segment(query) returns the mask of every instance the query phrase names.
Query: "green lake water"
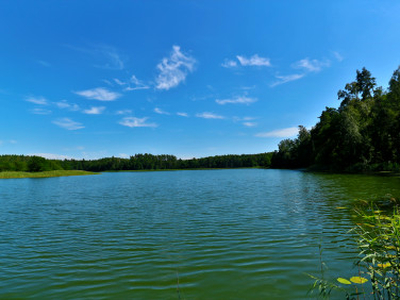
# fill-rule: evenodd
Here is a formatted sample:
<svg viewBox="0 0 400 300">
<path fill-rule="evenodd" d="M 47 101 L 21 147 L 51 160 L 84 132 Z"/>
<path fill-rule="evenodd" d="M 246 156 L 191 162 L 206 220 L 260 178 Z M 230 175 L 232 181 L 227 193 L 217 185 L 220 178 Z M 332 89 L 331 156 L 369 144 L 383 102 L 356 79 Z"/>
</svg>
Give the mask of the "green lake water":
<svg viewBox="0 0 400 300">
<path fill-rule="evenodd" d="M 354 239 L 347 231 L 354 225 L 352 209 L 335 209 L 340 206 L 350 208 L 355 199 L 371 199 L 388 194 L 399 196 L 400 178 L 353 175 L 320 174 L 286 170 L 239 169 L 224 170 L 106 173 L 94 176 L 67 177 L 40 179 L 14 179 L 0 180 L 0 299 L 221 299 L 308 299 L 307 293 L 313 282 L 305 273 L 318 275 L 320 257 L 318 246 L 323 248 L 322 258 L 328 266 L 327 276 L 332 278 L 356 275 L 358 271 L 353 265 L 357 250 Z"/>
</svg>

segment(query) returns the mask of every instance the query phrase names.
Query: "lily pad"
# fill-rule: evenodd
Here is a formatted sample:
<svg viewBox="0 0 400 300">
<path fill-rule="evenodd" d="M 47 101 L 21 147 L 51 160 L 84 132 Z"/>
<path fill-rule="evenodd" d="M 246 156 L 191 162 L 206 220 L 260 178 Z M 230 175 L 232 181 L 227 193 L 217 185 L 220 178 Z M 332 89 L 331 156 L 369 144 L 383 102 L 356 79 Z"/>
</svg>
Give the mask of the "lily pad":
<svg viewBox="0 0 400 300">
<path fill-rule="evenodd" d="M 349 285 L 350 284 L 352 283 L 348 280 L 344 278 L 337 278 L 337 281 L 340 283 Z"/>
<path fill-rule="evenodd" d="M 369 280 L 363 277 L 358 276 L 354 276 L 350 278 L 350 281 L 354 283 L 361 284 L 362 284 L 368 281 Z"/>
</svg>

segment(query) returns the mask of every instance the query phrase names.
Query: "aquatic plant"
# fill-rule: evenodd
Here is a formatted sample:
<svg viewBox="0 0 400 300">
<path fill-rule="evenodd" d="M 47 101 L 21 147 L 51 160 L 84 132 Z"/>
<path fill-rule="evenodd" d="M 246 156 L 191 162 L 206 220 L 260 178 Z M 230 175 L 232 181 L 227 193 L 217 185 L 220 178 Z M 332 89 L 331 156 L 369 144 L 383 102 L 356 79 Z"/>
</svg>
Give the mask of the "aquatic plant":
<svg viewBox="0 0 400 300">
<path fill-rule="evenodd" d="M 364 299 L 396 299 L 400 299 L 400 217 L 399 211 L 396 205 L 389 213 L 376 208 L 376 203 L 367 207 L 356 209 L 358 221 L 356 225 L 350 232 L 355 234 L 359 250 L 359 257 L 355 264 L 359 270 L 359 274 L 348 279 L 339 277 L 335 282 L 330 282 L 324 279 L 324 274 L 321 268 L 321 277 L 311 276 L 315 280 L 310 292 L 318 291 L 318 296 L 328 300 L 333 290 L 343 292 L 346 299 L 358 299 L 362 295 Z M 367 295 L 364 289 L 364 284 L 367 284 L 366 288 L 372 291 Z M 323 253 L 320 249 L 320 257 Z"/>
</svg>

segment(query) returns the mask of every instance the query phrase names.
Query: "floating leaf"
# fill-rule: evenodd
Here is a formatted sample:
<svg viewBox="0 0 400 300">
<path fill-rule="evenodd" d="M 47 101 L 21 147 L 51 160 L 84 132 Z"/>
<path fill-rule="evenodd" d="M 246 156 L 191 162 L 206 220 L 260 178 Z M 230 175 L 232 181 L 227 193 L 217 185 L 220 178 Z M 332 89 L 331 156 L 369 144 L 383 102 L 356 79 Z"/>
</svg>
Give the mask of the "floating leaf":
<svg viewBox="0 0 400 300">
<path fill-rule="evenodd" d="M 391 266 L 391 264 L 392 263 L 388 262 L 384 264 L 378 264 L 378 267 L 382 268 L 386 268 Z"/>
<path fill-rule="evenodd" d="M 347 209 L 347 207 L 336 207 L 336 209 Z"/>
<path fill-rule="evenodd" d="M 339 283 L 346 284 L 350 284 L 352 283 L 348 280 L 343 278 L 337 278 L 337 280 Z"/>
<path fill-rule="evenodd" d="M 354 276 L 350 278 L 350 281 L 354 283 L 361 284 L 362 284 L 368 281 L 368 279 L 358 276 Z"/>
</svg>

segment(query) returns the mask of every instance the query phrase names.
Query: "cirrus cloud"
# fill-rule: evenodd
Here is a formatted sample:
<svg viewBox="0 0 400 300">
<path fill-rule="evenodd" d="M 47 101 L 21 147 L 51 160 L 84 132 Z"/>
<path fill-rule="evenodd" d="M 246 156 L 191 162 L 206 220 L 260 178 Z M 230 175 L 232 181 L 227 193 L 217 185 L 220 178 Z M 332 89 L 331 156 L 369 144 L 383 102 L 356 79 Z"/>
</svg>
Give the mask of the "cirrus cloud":
<svg viewBox="0 0 400 300">
<path fill-rule="evenodd" d="M 121 94 L 115 92 L 109 91 L 109 90 L 105 88 L 100 87 L 98 88 L 90 89 L 81 91 L 73 92 L 76 94 L 82 96 L 86 98 L 91 99 L 102 101 L 113 101 L 122 96 L 121 95 Z"/>
<path fill-rule="evenodd" d="M 258 56 L 258 54 L 256 54 L 248 58 L 238 55 L 236 56 L 242 66 L 271 66 L 270 60 L 271 59 Z"/>
<path fill-rule="evenodd" d="M 179 46 L 174 45 L 171 55 L 162 59 L 162 62 L 157 65 L 159 73 L 156 79 L 156 89 L 161 90 L 168 90 L 179 85 L 180 83 L 184 81 L 189 73 L 193 72 L 196 63 L 196 59 L 191 56 L 182 53 Z"/>
<path fill-rule="evenodd" d="M 118 123 L 121 125 L 126 126 L 131 128 L 140 127 L 157 127 L 158 125 L 154 123 L 146 123 L 148 117 L 141 118 L 133 117 L 125 117 Z"/>
<path fill-rule="evenodd" d="M 209 112 L 202 112 L 204 113 L 200 113 L 196 114 L 196 117 L 207 119 L 225 119 L 225 117 Z"/>
<path fill-rule="evenodd" d="M 325 61 L 320 61 L 316 59 L 309 60 L 311 59 L 308 58 L 306 58 L 299 61 L 298 61 L 292 65 L 294 69 L 295 68 L 300 69 L 304 69 L 309 72 L 318 72 L 322 70 L 322 68 L 331 66 L 330 65 L 330 61 L 329 60 Z"/>
<path fill-rule="evenodd" d="M 83 113 L 88 114 L 96 115 L 100 114 L 104 113 L 102 112 L 107 108 L 103 106 L 100 107 L 92 107 L 89 109 L 84 110 Z"/>
<path fill-rule="evenodd" d="M 237 96 L 239 97 L 235 97 L 232 99 L 226 99 L 220 100 L 222 99 L 217 99 L 215 102 L 218 104 L 222 105 L 229 104 L 244 104 L 248 105 L 257 101 L 257 99 L 244 96 Z"/>
<path fill-rule="evenodd" d="M 25 100 L 28 102 L 29 102 L 39 105 L 48 105 L 48 100 L 43 97 L 29 97 Z"/>
<path fill-rule="evenodd" d="M 74 121 L 68 118 L 59 118 L 61 119 L 54 120 L 52 123 L 62 128 L 69 130 L 76 130 L 84 128 L 84 126 L 80 123 Z"/>
<path fill-rule="evenodd" d="M 299 130 L 299 128 L 297 127 L 290 127 L 288 128 L 280 129 L 272 131 L 267 132 L 259 133 L 254 136 L 258 137 L 268 137 L 287 138 L 292 137 L 297 135 Z"/>
</svg>

